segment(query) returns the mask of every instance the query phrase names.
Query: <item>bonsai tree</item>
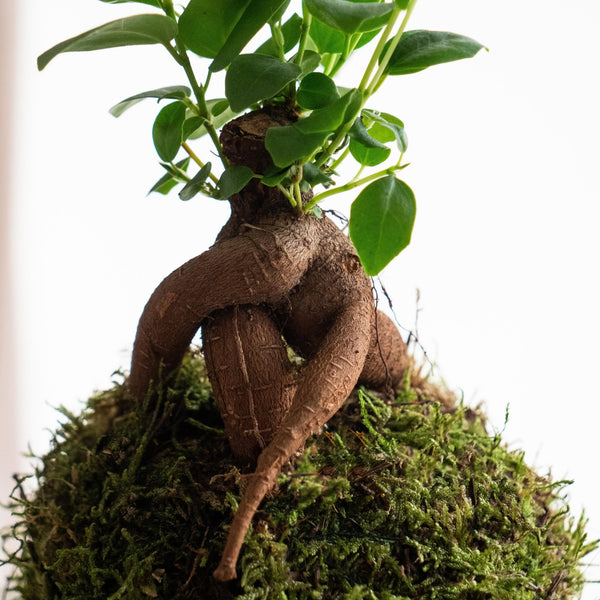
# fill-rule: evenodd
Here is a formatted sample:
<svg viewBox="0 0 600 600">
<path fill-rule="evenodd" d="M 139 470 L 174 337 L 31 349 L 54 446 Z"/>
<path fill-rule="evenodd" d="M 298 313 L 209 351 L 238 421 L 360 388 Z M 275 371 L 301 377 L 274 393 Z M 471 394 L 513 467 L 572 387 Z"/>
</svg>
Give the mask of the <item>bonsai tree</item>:
<svg viewBox="0 0 600 600">
<path fill-rule="evenodd" d="M 232 525 L 221 561 L 213 576 L 222 581 L 233 579 L 240 548 L 256 510 L 284 467 L 338 410 L 358 382 L 385 392 L 397 388 L 408 365 L 406 346 L 392 321 L 376 309 L 369 277 L 378 274 L 410 241 L 416 209 L 413 191 L 399 176 L 408 144 L 403 122 L 397 116 L 378 111 L 373 97 L 389 77 L 411 74 L 438 64 L 474 56 L 483 46 L 475 40 L 444 31 L 407 30 L 417 0 L 363 1 L 341 0 L 305 0 L 300 7 L 287 0 L 190 0 L 181 8 L 169 0 L 102 0 L 117 4 L 128 1 L 149 5 L 154 12 L 117 19 L 58 44 L 37 59 L 40 70 L 59 54 L 122 46 L 161 44 L 181 68 L 187 83 L 133 94 L 110 109 L 116 117 L 143 99 L 157 98 L 159 111 L 152 127 L 154 144 L 165 174 L 151 189 L 165 195 L 177 186 L 180 199 L 188 201 L 200 195 L 230 202 L 231 214 L 212 247 L 168 275 L 152 294 L 140 318 L 131 363 L 128 392 L 141 403 L 155 401 L 163 383 L 177 371 L 194 335 L 200 327 L 207 369 L 232 450 L 240 464 L 254 467 Z M 347 236 L 325 215 L 318 204 L 327 197 L 353 189 L 358 192 L 351 209 Z M 340 87 L 334 78 L 356 51 L 364 47 L 370 58 L 352 89 Z M 198 155 L 193 141 L 208 135 L 218 160 Z M 357 162 L 358 173 L 347 181 L 337 171 L 345 160 Z M 225 90 L 214 90 L 213 74 L 225 70 Z"/>
</svg>

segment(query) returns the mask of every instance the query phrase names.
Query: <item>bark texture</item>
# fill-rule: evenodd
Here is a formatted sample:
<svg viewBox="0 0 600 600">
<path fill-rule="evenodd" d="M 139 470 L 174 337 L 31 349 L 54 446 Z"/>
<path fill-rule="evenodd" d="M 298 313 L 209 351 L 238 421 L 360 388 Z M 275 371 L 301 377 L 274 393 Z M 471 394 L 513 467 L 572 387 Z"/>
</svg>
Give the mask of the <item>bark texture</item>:
<svg viewBox="0 0 600 600">
<path fill-rule="evenodd" d="M 328 219 L 294 212 L 285 197 L 276 189 L 265 187 L 256 178 L 230 200 L 232 214 L 213 247 L 179 268 L 162 282 L 148 301 L 140 320 L 133 353 L 130 381 L 131 392 L 140 399 L 152 391 L 152 385 L 160 376 L 176 369 L 198 328 L 202 327 L 203 344 L 210 378 L 233 452 L 242 463 L 256 465 L 230 530 L 222 561 L 213 576 L 223 582 L 236 577 L 235 566 L 246 531 L 262 499 L 272 488 L 283 465 L 301 449 L 307 437 L 319 430 L 336 412 L 358 381 L 383 390 L 397 386 L 407 365 L 406 347 L 394 325 L 384 314 L 375 310 L 370 282 L 349 239 Z M 229 123 L 220 135 L 225 153 L 233 164 L 245 164 L 260 174 L 271 163 L 263 141 L 268 127 L 289 123 L 295 118 L 278 109 L 248 114 Z M 287 344 L 305 361 L 299 368 L 288 358 Z"/>
</svg>

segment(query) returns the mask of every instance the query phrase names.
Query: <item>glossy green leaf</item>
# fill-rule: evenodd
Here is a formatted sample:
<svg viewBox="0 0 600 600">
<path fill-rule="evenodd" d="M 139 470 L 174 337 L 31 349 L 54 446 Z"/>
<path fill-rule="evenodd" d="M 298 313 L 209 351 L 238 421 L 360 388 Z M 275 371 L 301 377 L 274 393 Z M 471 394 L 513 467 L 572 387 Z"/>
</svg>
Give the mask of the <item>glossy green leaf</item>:
<svg viewBox="0 0 600 600">
<path fill-rule="evenodd" d="M 349 133 L 350 138 L 349 149 L 352 155 L 361 165 L 369 167 L 378 165 L 383 162 L 389 157 L 391 150 L 383 143 L 378 138 L 378 130 L 376 128 L 378 124 L 374 124 L 371 128 L 371 130 L 367 130 L 361 119 L 357 119 Z M 387 128 L 380 128 L 384 135 L 392 133 Z M 370 131 L 374 129 L 373 135 Z M 391 138 L 394 139 L 393 133 Z"/>
<path fill-rule="evenodd" d="M 305 133 L 328 132 L 332 133 L 345 123 L 355 116 L 351 113 L 359 108 L 362 96 L 359 90 L 352 89 L 331 104 L 323 108 L 314 110 L 310 115 L 297 121 L 293 126 Z"/>
<path fill-rule="evenodd" d="M 102 2 L 114 4 L 133 2 L 140 3 L 156 7 L 161 8 L 159 0 L 101 0 Z"/>
<path fill-rule="evenodd" d="M 197 194 L 205 190 L 205 183 L 211 174 L 212 164 L 208 161 L 191 180 L 187 182 L 178 195 L 182 201 L 187 201 L 194 197 Z"/>
<path fill-rule="evenodd" d="M 268 129 L 265 140 L 265 146 L 270 154 L 275 165 L 282 168 L 287 167 L 298 160 L 306 160 L 322 145 L 330 134 L 328 131 L 324 131 L 313 133 L 306 133 L 292 125 L 293 126 L 272 127 Z"/>
<path fill-rule="evenodd" d="M 190 0 L 179 20 L 179 30 L 182 41 L 188 49 L 202 57 L 215 58 L 222 48 L 239 20 L 250 3 L 250 0 Z"/>
<path fill-rule="evenodd" d="M 344 51 L 346 35 L 343 33 L 326 25 L 317 19 L 312 19 L 309 31 L 309 35 L 320 53 L 325 54 L 340 54 Z"/>
<path fill-rule="evenodd" d="M 189 96 L 191 92 L 190 89 L 185 86 L 169 86 L 137 94 L 126 99 L 113 106 L 109 111 L 114 117 L 118 117 L 131 107 L 143 100 L 149 98 L 154 98 L 159 100 L 164 99 L 182 99 Z"/>
<path fill-rule="evenodd" d="M 297 91 L 296 100 L 301 107 L 310 110 L 326 107 L 339 98 L 339 96 L 335 82 L 325 74 L 318 72 L 307 74 L 302 80 Z"/>
<path fill-rule="evenodd" d="M 213 117 L 212 121 L 214 128 L 218 130 L 226 123 L 235 117 L 238 113 L 231 110 L 229 103 L 226 99 L 212 99 L 207 101 L 207 106 Z M 189 117 L 184 124 L 184 139 L 198 139 L 208 133 L 204 125 L 204 120 L 198 117 Z"/>
<path fill-rule="evenodd" d="M 270 187 L 274 187 L 283 182 L 287 178 L 289 178 L 289 173 L 287 168 L 282 169 L 273 165 L 268 165 L 263 176 L 262 175 L 261 182 L 265 185 Z"/>
<path fill-rule="evenodd" d="M 158 154 L 163 161 L 170 162 L 174 159 L 178 152 L 182 142 L 182 136 L 183 124 L 185 119 L 186 109 L 185 105 L 179 102 L 174 102 L 164 107 L 159 113 L 154 123 L 152 133 L 154 144 Z"/>
<path fill-rule="evenodd" d="M 218 187 L 217 198 L 225 200 L 230 198 L 233 195 L 241 191 L 250 181 L 254 177 L 254 173 L 249 167 L 239 165 L 227 168 L 223 173 L 219 181 Z"/>
<path fill-rule="evenodd" d="M 182 141 L 185 141 L 189 139 L 196 139 L 207 133 L 206 129 L 204 126 L 205 121 L 202 117 L 193 116 L 185 119 L 183 124 L 182 131 Z"/>
<path fill-rule="evenodd" d="M 353 2 L 349 0 L 305 0 L 308 10 L 318 19 L 330 27 L 348 34 L 370 31 L 382 27 L 387 21 L 394 7 L 392 3 L 366 2 Z"/>
<path fill-rule="evenodd" d="M 378 165 L 384 162 L 389 156 L 391 152 L 391 149 L 387 147 L 382 148 L 376 147 L 367 147 L 353 139 L 350 139 L 349 148 L 352 155 L 358 163 L 364 166 L 370 167 Z"/>
<path fill-rule="evenodd" d="M 45 68 L 50 61 L 60 53 L 90 51 L 109 48 L 136 45 L 160 44 L 168 45 L 177 33 L 177 24 L 171 18 L 157 14 L 146 14 L 127 17 L 110 22 L 59 43 L 39 56 L 37 62 L 39 71 Z"/>
<path fill-rule="evenodd" d="M 159 179 L 149 191 L 148 194 L 155 192 L 165 195 L 174 187 L 183 181 L 183 176 L 188 167 L 190 161 L 190 157 L 187 157 L 175 165 L 170 164 L 160 163 L 167 172 L 164 176 Z"/>
<path fill-rule="evenodd" d="M 303 165 L 303 180 L 308 183 L 309 187 L 313 187 L 318 184 L 322 184 L 326 186 L 334 185 L 335 183 L 330 174 L 322 170 L 312 163 L 307 163 Z"/>
<path fill-rule="evenodd" d="M 326 25 L 317 19 L 313 19 L 310 26 L 309 35 L 320 53 L 325 54 L 343 54 L 347 36 L 342 32 Z M 381 28 L 381 26 L 371 31 L 360 34 L 360 38 L 356 41 L 355 50 L 365 45 L 377 35 Z"/>
<path fill-rule="evenodd" d="M 314 71 L 318 68 L 321 63 L 321 55 L 316 52 L 307 49 L 304 53 L 301 64 L 300 65 L 303 77 L 310 73 Z"/>
<path fill-rule="evenodd" d="M 367 128 L 364 124 L 362 118 L 357 118 L 354 122 L 348 134 L 350 138 L 355 140 L 367 148 L 388 148 L 382 141 L 390 141 L 394 139 L 393 133 L 391 139 L 380 140 L 378 136 L 372 136 Z"/>
<path fill-rule="evenodd" d="M 293 49 L 299 41 L 301 35 L 302 19 L 298 14 L 295 13 L 282 25 L 281 30 L 284 41 L 283 47 L 284 53 L 286 53 Z M 257 49 L 255 53 L 263 54 L 278 57 L 277 46 L 271 37 Z"/>
<path fill-rule="evenodd" d="M 308 116 L 289 126 L 273 127 L 267 131 L 265 145 L 271 156 L 275 165 L 279 167 L 286 167 L 297 161 L 306 161 L 341 125 L 354 119 L 355 113 L 359 109 L 362 96 L 359 91 L 353 89 L 327 107 L 315 110 Z"/>
<path fill-rule="evenodd" d="M 399 75 L 416 73 L 434 65 L 470 58 L 476 55 L 484 46 L 473 39 L 457 34 L 447 32 L 420 30 L 406 31 L 395 50 L 385 72 L 391 75 Z"/>
<path fill-rule="evenodd" d="M 376 124 L 388 130 L 393 134 L 393 138 L 385 139 L 379 134 L 377 134 L 377 139 L 381 141 L 390 141 L 395 138 L 399 149 L 401 153 L 406 152 L 408 145 L 408 139 L 405 131 L 403 122 L 396 117 L 388 113 L 383 113 L 368 109 L 362 111 L 363 116 L 371 122 Z M 375 129 L 373 131 L 377 132 L 379 130 Z"/>
<path fill-rule="evenodd" d="M 352 205 L 349 226 L 349 234 L 367 274 L 373 276 L 377 274 L 410 243 L 416 212 L 415 196 L 407 184 L 393 176 L 389 175 L 375 181 L 363 189 Z"/>
<path fill-rule="evenodd" d="M 267 55 L 253 54 L 245 54 L 235 58 L 228 69 L 225 80 L 225 92 L 233 111 L 240 111 L 262 100 L 276 96 L 285 86 L 298 78 L 302 72 L 298 66 Z"/>
<path fill-rule="evenodd" d="M 268 23 L 276 23 L 280 22 L 289 6 L 291 4 L 291 0 L 284 0 L 279 7 L 272 15 L 269 19 Z"/>
<path fill-rule="evenodd" d="M 269 20 L 272 16 L 280 10 L 283 5 L 287 4 L 287 0 L 252 0 L 247 6 L 240 18 L 231 31 L 225 42 L 215 57 L 210 67 L 210 71 L 217 72 L 227 67 L 240 53 L 248 43 Z M 211 0 L 220 7 L 220 1 Z"/>
<path fill-rule="evenodd" d="M 149 191 L 148 194 L 156 192 L 166 196 L 179 182 L 168 174 L 166 174 L 156 182 Z"/>
<path fill-rule="evenodd" d="M 403 10 L 407 9 L 409 4 L 410 0 L 394 0 L 397 7 Z"/>
</svg>

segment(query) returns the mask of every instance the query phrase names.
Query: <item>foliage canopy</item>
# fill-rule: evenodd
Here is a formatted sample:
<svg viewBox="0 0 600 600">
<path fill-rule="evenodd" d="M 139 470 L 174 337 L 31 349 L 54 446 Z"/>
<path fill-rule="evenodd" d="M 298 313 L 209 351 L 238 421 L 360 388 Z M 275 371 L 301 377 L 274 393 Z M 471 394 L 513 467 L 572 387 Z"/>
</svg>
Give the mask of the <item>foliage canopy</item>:
<svg viewBox="0 0 600 600">
<path fill-rule="evenodd" d="M 375 275 L 410 242 L 416 209 L 414 194 L 405 182 L 398 179 L 408 143 L 402 120 L 371 105 L 371 98 L 388 77 L 415 73 L 439 64 L 475 56 L 484 46 L 469 37 L 442 31 L 406 30 L 417 0 L 305 0 L 301 3 L 288 0 L 190 0 L 177 9 L 171 0 L 101 0 L 115 4 L 135 2 L 154 7 L 158 12 L 125 17 L 105 24 L 55 45 L 38 58 L 38 67 L 43 70 L 58 54 L 132 45 L 161 44 L 184 70 L 189 85 L 168 86 L 135 94 L 115 105 L 110 111 L 117 117 L 145 97 L 157 99 L 162 103 L 152 129 L 154 144 L 165 174 L 150 190 L 165 194 L 180 184 L 179 198 L 189 200 L 199 193 L 221 200 L 241 190 L 251 178 L 260 178 L 265 185 L 279 188 L 298 211 L 320 211 L 318 202 L 334 194 L 362 187 L 351 213 L 350 235 L 368 275 Z M 224 156 L 216 131 L 242 111 L 283 104 L 298 117 L 291 126 L 272 127 L 266 143 L 275 168 L 263 174 L 235 171 Z M 368 45 L 371 58 L 352 90 L 338 86 L 336 76 L 354 52 Z M 208 134 L 220 158 L 220 165 L 199 158 L 189 143 Z M 337 185 L 338 167 L 350 156 L 358 163 L 358 173 L 346 182 Z M 225 88 L 215 95 L 212 74 L 225 70 Z M 189 55 L 200 57 L 204 77 L 199 77 Z M 313 188 L 314 199 L 303 204 L 301 193 Z M 386 189 L 386 201 L 378 198 L 382 188 Z M 364 169 L 379 168 L 365 176 Z M 394 233 L 386 244 L 380 240 Z"/>
</svg>

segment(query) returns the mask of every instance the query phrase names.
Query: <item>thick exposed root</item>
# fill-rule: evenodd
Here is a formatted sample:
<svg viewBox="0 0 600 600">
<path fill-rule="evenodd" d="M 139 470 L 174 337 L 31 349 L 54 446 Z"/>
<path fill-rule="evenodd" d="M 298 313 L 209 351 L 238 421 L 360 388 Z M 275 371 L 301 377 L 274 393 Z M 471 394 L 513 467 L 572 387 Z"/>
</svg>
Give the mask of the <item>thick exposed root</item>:
<svg viewBox="0 0 600 600">
<path fill-rule="evenodd" d="M 264 308 L 256 306 L 235 306 L 211 314 L 202 327 L 203 348 L 208 373 L 233 453 L 243 463 L 254 464 L 258 456 L 271 440 L 289 409 L 296 385 L 297 372 L 291 363 L 280 333 L 272 318 Z"/>
<path fill-rule="evenodd" d="M 321 347 L 316 355 L 305 367 L 290 409 L 273 439 L 259 457 L 257 467 L 250 480 L 232 524 L 220 564 L 213 575 L 217 580 L 225 581 L 236 578 L 235 565 L 248 527 L 262 499 L 273 486 L 282 467 L 299 449 L 308 437 L 320 429 L 342 405 L 354 387 L 362 370 L 369 346 L 369 340 L 374 310 L 371 302 L 366 301 L 349 307 L 341 313 L 325 336 Z"/>
<path fill-rule="evenodd" d="M 352 244 L 331 221 L 293 212 L 283 195 L 255 180 L 230 199 L 233 214 L 211 249 L 177 269 L 162 282 L 148 302 L 140 320 L 133 353 L 130 381 L 131 392 L 140 399 L 150 394 L 162 368 L 164 375 L 177 368 L 197 329 L 202 325 L 207 367 L 234 454 L 244 463 L 258 461 L 230 530 L 222 561 L 213 576 L 223 581 L 235 578 L 235 564 L 249 524 L 266 493 L 272 488 L 283 465 L 293 457 L 309 436 L 320 429 L 340 407 L 358 381 L 383 390 L 397 386 L 408 363 L 405 345 L 390 319 L 375 310 L 369 281 Z M 260 140 L 269 126 L 285 123 L 285 115 L 264 113 L 250 114 L 228 124 L 222 135 L 224 149 L 233 164 L 250 164 L 257 173 L 269 162 Z M 299 372 L 289 363 L 283 338 L 305 361 Z"/>
<path fill-rule="evenodd" d="M 247 228 L 237 237 L 220 241 L 207 251 L 183 265 L 168 276 L 158 287 L 149 300 L 140 319 L 133 351 L 130 381 L 130 390 L 138 398 L 144 397 L 153 382 L 157 382 L 161 368 L 168 372 L 174 370 L 179 364 L 193 337 L 204 320 L 217 310 L 242 304 L 280 303 L 300 281 L 315 253 L 318 240 L 313 235 L 310 219 L 295 219 L 293 228 L 284 220 L 268 229 Z"/>
<path fill-rule="evenodd" d="M 370 388 L 389 392 L 398 388 L 409 362 L 406 345 L 402 339 L 397 328 L 391 319 L 381 311 L 377 311 L 375 321 L 371 333 L 371 344 L 366 358 L 364 367 L 358 382 Z"/>
</svg>

